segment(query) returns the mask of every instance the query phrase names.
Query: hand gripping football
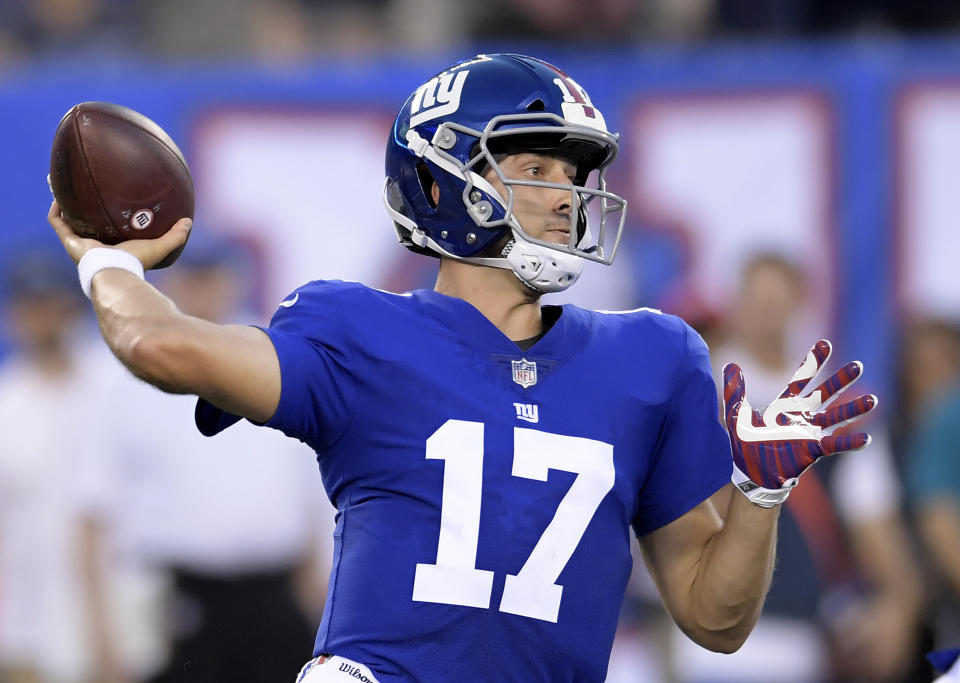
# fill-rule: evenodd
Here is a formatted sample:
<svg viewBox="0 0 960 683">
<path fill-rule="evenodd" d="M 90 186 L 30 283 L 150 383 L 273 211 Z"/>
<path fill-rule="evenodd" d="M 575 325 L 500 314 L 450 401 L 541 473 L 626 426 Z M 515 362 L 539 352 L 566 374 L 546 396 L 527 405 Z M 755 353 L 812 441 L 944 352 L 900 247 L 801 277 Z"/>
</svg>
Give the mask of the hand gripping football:
<svg viewBox="0 0 960 683">
<path fill-rule="evenodd" d="M 169 135 L 153 121 L 129 108 L 105 102 L 86 102 L 72 107 L 62 119 L 55 134 L 52 148 L 49 179 L 51 189 L 65 220 L 79 236 L 93 238 L 110 245 L 133 239 L 153 239 L 167 232 L 179 218 L 194 216 L 194 190 L 192 178 L 183 155 Z M 162 260 L 156 267 L 166 267 L 173 263 L 182 251 L 182 246 Z"/>
</svg>

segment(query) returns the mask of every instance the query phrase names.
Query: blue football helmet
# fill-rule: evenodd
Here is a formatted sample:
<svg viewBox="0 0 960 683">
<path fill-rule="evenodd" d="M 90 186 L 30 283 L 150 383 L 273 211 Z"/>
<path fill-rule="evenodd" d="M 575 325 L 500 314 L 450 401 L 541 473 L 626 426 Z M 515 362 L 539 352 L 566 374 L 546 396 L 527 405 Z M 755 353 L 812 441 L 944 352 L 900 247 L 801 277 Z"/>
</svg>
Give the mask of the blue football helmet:
<svg viewBox="0 0 960 683">
<path fill-rule="evenodd" d="M 542 292 L 562 291 L 578 279 L 584 259 L 611 264 L 624 227 L 626 200 L 606 190 L 606 171 L 618 152 L 618 135 L 608 132 L 602 115 L 579 85 L 558 68 L 535 58 L 511 54 L 492 54 L 460 62 L 431 78 L 409 97 L 397 117 L 387 145 L 384 200 L 402 245 L 416 252 L 512 270 L 527 286 Z M 529 235 L 514 212 L 514 187 L 519 185 L 554 188 L 571 192 L 569 243 L 553 243 Z M 569 184 L 506 177 L 497 162 L 508 154 L 530 151 L 562 157 L 576 165 L 576 178 Z M 503 197 L 484 175 L 492 170 L 507 192 Z M 433 183 L 438 185 L 440 202 L 433 202 Z"/>
</svg>

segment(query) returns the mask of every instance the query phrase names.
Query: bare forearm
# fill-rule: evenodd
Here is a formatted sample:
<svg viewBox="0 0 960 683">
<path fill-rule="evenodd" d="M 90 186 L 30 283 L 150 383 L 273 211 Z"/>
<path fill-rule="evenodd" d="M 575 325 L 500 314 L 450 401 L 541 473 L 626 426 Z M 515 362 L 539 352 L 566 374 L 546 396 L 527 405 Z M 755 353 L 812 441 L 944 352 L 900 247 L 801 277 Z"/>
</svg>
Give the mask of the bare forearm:
<svg viewBox="0 0 960 683">
<path fill-rule="evenodd" d="M 923 539 L 939 569 L 956 591 L 960 594 L 960 548 L 956 541 L 960 534 L 960 506 L 952 499 L 945 497 L 928 502 L 920 508 L 918 518 Z"/>
<path fill-rule="evenodd" d="M 57 202 L 53 202 L 47 217 L 74 263 L 81 264 L 88 254 L 101 250 L 80 277 L 91 277 L 89 291 L 104 339 L 113 352 L 133 374 L 168 392 L 198 395 L 230 412 L 261 423 L 273 415 L 279 400 L 280 390 L 279 361 L 271 341 L 262 330 L 239 325 L 221 325 L 184 314 L 165 296 L 128 269 L 130 258 L 121 254 L 109 255 L 111 250 L 96 240 L 79 237 L 64 220 Z M 151 269 L 185 244 L 191 225 L 190 219 L 184 218 L 157 239 L 126 241 L 115 250 L 135 257 L 144 269 Z"/>
<path fill-rule="evenodd" d="M 733 652 L 741 646 L 757 620 L 769 585 L 774 565 L 778 508 L 762 508 L 750 502 L 729 484 L 678 519 L 639 539 L 643 555 L 667 608 L 680 628 L 700 646 L 719 652 Z"/>
<path fill-rule="evenodd" d="M 923 588 L 918 568 L 914 560 L 904 523 L 898 514 L 891 514 L 885 517 L 858 522 L 851 527 L 851 538 L 858 565 L 879 599 L 893 603 L 903 616 L 903 620 L 919 618 L 923 596 Z M 960 553 L 955 556 L 955 566 L 960 567 Z"/>
<path fill-rule="evenodd" d="M 780 507 L 762 508 L 752 503 L 739 493 L 733 492 L 722 529 L 711 538 L 706 547 L 691 590 L 692 611 L 696 619 L 689 635 L 702 645 L 711 649 L 728 652 L 738 649 L 752 629 L 758 618 L 771 580 L 775 558 L 777 521 Z"/>
<path fill-rule="evenodd" d="M 106 269 L 97 273 L 92 281 L 91 297 L 103 338 L 120 361 L 136 376 L 166 391 L 174 393 L 190 393 L 194 390 L 184 370 L 189 366 L 189 359 L 173 347 L 185 336 L 181 333 L 194 320 L 179 311 L 172 301 L 151 285 L 125 270 Z"/>
<path fill-rule="evenodd" d="M 105 269 L 95 275 L 92 282 L 91 295 L 94 310 L 104 339 L 116 356 L 128 366 L 136 346 L 152 328 L 162 327 L 179 313 L 171 301 L 148 283 L 123 270 L 117 269 Z"/>
<path fill-rule="evenodd" d="M 244 325 L 221 325 L 184 314 L 163 294 L 131 273 L 117 269 L 107 269 L 97 273 L 93 279 L 91 295 L 104 339 L 116 355 L 133 374 L 167 392 L 197 395 L 227 411 L 260 422 L 267 421 L 275 412 L 280 393 L 280 374 L 278 358 L 269 337 L 261 330 Z"/>
</svg>

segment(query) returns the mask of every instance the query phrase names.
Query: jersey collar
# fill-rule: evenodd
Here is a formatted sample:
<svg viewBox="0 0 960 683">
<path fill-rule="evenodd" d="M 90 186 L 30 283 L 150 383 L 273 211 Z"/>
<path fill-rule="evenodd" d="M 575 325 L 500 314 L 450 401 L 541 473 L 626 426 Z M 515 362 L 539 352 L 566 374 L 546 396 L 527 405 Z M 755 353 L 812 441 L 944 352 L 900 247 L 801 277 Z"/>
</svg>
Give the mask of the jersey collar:
<svg viewBox="0 0 960 683">
<path fill-rule="evenodd" d="M 465 300 L 425 289 L 413 292 L 414 298 L 422 302 L 428 313 L 449 329 L 459 333 L 465 343 L 487 354 L 508 355 L 516 358 L 562 360 L 568 357 L 581 348 L 581 341 L 592 325 L 592 319 L 588 312 L 570 304 L 548 307 L 560 309 L 560 316 L 543 337 L 527 350 L 523 350 L 505 335 L 475 307 Z"/>
</svg>

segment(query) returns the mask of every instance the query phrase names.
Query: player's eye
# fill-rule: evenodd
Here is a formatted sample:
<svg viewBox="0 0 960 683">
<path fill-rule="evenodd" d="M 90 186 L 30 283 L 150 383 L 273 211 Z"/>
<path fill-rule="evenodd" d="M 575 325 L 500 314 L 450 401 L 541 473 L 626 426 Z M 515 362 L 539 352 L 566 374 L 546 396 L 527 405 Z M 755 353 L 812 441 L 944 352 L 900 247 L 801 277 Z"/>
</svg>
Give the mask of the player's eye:
<svg viewBox="0 0 960 683">
<path fill-rule="evenodd" d="M 531 175 L 536 176 L 542 174 L 542 168 L 539 166 L 531 166 L 527 168 L 527 172 Z"/>
</svg>

